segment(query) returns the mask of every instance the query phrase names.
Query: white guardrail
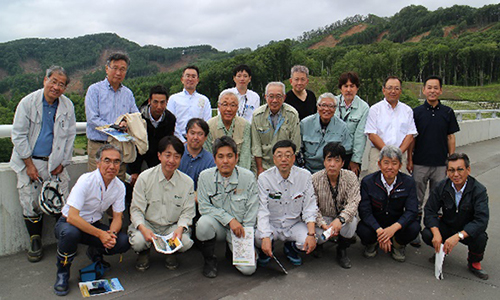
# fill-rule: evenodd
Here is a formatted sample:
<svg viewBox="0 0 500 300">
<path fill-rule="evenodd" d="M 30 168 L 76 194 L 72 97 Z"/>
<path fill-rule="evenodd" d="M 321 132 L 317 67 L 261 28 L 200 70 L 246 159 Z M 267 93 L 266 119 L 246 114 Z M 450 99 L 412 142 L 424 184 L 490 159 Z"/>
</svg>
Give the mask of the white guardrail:
<svg viewBox="0 0 500 300">
<path fill-rule="evenodd" d="M 458 122 L 469 120 L 480 120 L 486 118 L 497 118 L 500 114 L 500 110 L 496 109 L 486 109 L 484 110 L 455 110 L 455 114 Z M 11 136 L 12 125 L 0 125 L 0 138 L 5 138 Z M 77 134 L 86 134 L 86 122 L 76 122 L 76 128 Z M 471 119 L 468 118 L 464 119 L 464 116 L 474 115 L 475 117 Z M 491 116 L 482 116 L 489 114 Z"/>
</svg>

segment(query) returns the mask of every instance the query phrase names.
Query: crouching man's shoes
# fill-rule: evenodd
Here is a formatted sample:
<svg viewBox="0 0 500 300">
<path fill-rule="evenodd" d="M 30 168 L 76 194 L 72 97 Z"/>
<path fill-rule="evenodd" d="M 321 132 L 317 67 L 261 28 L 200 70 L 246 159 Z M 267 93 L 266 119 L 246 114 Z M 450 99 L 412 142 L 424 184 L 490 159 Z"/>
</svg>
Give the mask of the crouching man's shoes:
<svg viewBox="0 0 500 300">
<path fill-rule="evenodd" d="M 473 273 L 475 276 L 483 280 L 488 280 L 489 276 L 486 271 L 484 271 L 481 267 L 480 263 L 468 263 L 468 267 L 469 271 Z"/>
</svg>

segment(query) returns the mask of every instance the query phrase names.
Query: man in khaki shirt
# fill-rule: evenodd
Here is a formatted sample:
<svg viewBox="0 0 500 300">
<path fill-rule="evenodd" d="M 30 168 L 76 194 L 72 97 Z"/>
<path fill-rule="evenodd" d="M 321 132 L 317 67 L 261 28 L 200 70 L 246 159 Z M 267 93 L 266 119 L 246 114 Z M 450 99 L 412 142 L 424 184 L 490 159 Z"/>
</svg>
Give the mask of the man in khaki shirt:
<svg viewBox="0 0 500 300">
<path fill-rule="evenodd" d="M 280 82 L 270 82 L 266 87 L 265 92 L 265 96 L 267 103 L 256 109 L 253 115 L 251 127 L 252 143 L 252 154 L 255 158 L 257 170 L 257 175 L 274 166 L 272 148 L 277 141 L 284 140 L 290 140 L 297 145 L 301 145 L 300 129 L 298 112 L 293 107 L 288 104 L 284 103 L 285 99 L 285 85 Z"/>
<path fill-rule="evenodd" d="M 161 164 L 140 173 L 134 188 L 132 203 L 130 208 L 131 222 L 129 229 L 129 240 L 132 247 L 138 254 L 136 269 L 143 272 L 149 268 L 149 253 L 152 241 L 156 239 L 155 234 L 162 235 L 167 235 L 173 232 L 173 238 L 177 237 L 182 241 L 183 245 L 179 252 L 187 251 L 192 247 L 193 242 L 190 236 L 189 227 L 195 214 L 195 200 L 193 179 L 177 170 L 184 151 L 184 145 L 176 136 L 168 136 L 161 139 L 158 146 L 158 156 Z M 178 263 L 174 253 L 166 256 L 165 266 L 169 269 L 177 269 Z"/>
</svg>

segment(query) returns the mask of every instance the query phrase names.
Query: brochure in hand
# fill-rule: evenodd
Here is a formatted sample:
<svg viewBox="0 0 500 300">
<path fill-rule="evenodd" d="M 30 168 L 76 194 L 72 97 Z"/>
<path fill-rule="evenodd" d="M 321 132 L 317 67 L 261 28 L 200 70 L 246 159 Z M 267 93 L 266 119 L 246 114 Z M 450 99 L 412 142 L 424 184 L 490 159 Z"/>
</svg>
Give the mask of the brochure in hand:
<svg viewBox="0 0 500 300">
<path fill-rule="evenodd" d="M 153 239 L 153 243 L 155 247 L 155 248 L 158 252 L 166 254 L 170 254 L 175 252 L 180 249 L 183 245 L 179 238 L 177 236 L 174 240 L 173 238 L 173 233 L 170 234 L 166 236 L 163 236 L 155 234 L 155 235 L 158 239 Z"/>
<path fill-rule="evenodd" d="M 122 291 L 124 291 L 124 289 L 117 278 L 111 279 L 104 279 L 79 283 L 79 287 L 83 297 L 85 298 L 87 297 L 107 294 Z"/>
<path fill-rule="evenodd" d="M 107 125 L 96 127 L 96 129 L 104 133 L 105 133 L 114 138 L 120 142 L 124 142 L 133 141 L 134 139 L 133 137 L 126 132 L 119 130 L 117 126 L 113 124 L 109 125 Z"/>
</svg>

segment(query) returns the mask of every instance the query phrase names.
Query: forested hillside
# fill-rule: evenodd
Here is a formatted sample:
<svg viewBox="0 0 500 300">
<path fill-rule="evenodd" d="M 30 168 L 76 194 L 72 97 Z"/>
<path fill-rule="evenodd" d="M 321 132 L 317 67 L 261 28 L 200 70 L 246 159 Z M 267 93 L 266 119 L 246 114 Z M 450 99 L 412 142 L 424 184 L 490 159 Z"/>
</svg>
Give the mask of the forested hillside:
<svg viewBox="0 0 500 300">
<path fill-rule="evenodd" d="M 173 93 L 181 90 L 180 69 L 187 64 L 195 63 L 201 68 L 199 91 L 208 96 L 214 105 L 218 94 L 223 89 L 233 86 L 231 70 L 236 64 L 247 63 L 253 70 L 251 88 L 261 94 L 267 82 L 276 80 L 283 81 L 289 77 L 290 67 L 295 64 L 304 64 L 310 68 L 313 81 L 311 88 L 317 93 L 328 91 L 336 92 L 336 83 L 339 73 L 350 70 L 357 71 L 363 80 L 359 95 L 372 104 L 381 98 L 381 82 L 386 75 L 394 74 L 406 81 L 418 82 L 430 74 L 442 75 L 446 84 L 476 86 L 499 83 L 500 69 L 500 4 L 484 6 L 478 9 L 465 6 L 456 6 L 430 11 L 422 6 L 408 6 L 390 18 L 381 18 L 374 15 L 350 17 L 322 28 L 306 32 L 298 38 L 281 41 L 274 41 L 253 51 L 248 48 L 235 50 L 229 53 L 219 51 L 208 45 L 166 49 L 155 46 L 141 46 L 111 33 L 91 35 L 70 39 L 25 39 L 0 44 L 0 123 L 10 124 L 17 104 L 24 95 L 42 86 L 43 70 L 53 64 L 63 65 L 68 71 L 73 81 L 66 92 L 75 103 L 78 121 L 85 121 L 83 98 L 88 85 L 104 78 L 104 58 L 111 52 L 117 50 L 126 51 L 131 56 L 132 62 L 125 82 L 133 91 L 139 104 L 146 99 L 149 88 L 155 84 L 163 84 Z M 402 100 L 415 103 L 414 93 L 405 93 Z"/>
</svg>

